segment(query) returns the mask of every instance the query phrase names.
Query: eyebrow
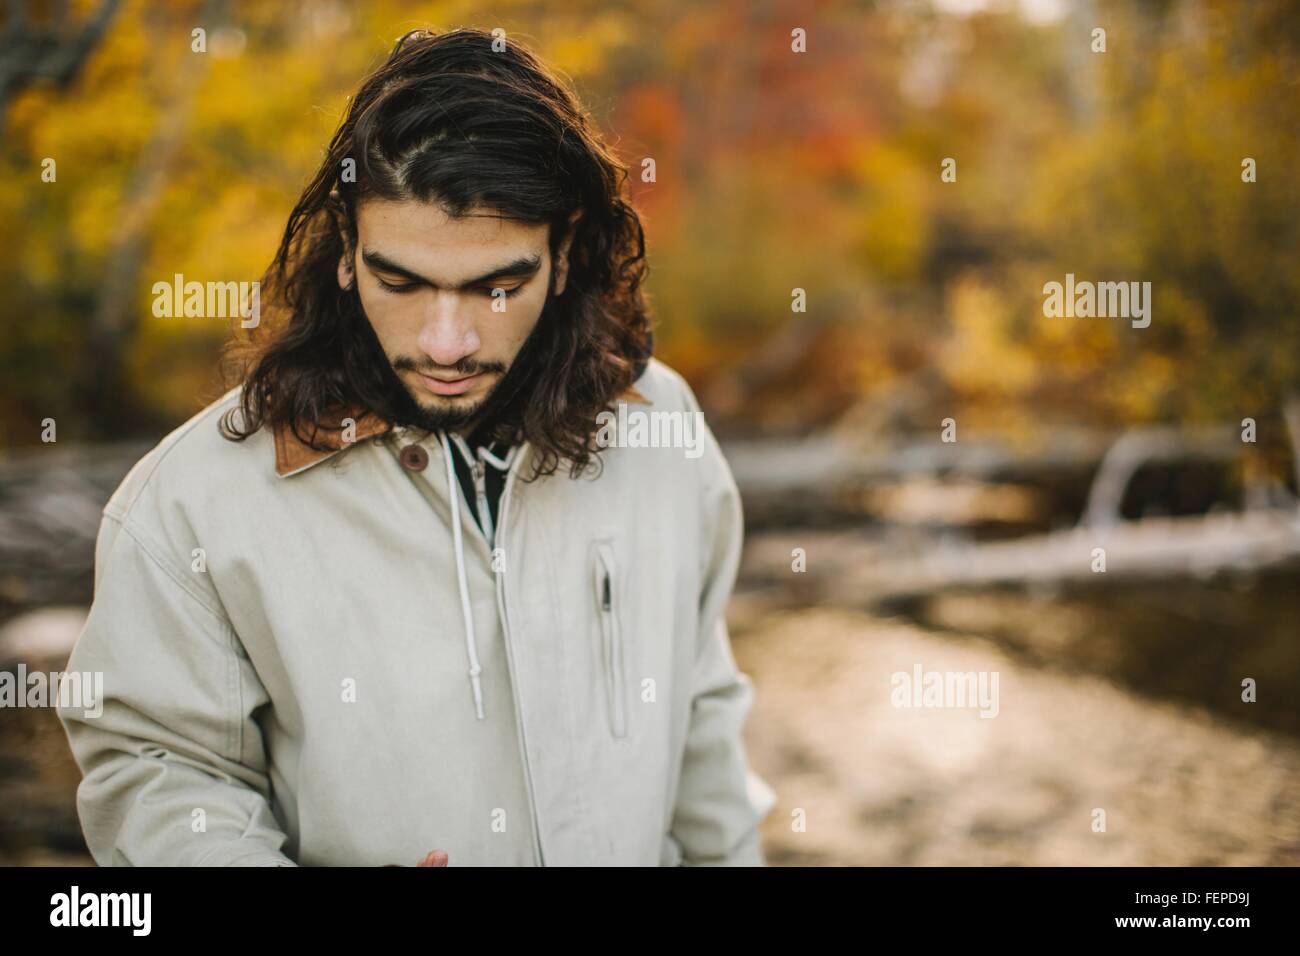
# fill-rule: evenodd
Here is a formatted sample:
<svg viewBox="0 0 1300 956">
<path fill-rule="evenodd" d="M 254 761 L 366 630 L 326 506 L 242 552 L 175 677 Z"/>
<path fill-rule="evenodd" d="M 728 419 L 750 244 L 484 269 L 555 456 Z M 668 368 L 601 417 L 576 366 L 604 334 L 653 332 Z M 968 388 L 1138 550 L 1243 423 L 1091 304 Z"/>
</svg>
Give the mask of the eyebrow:
<svg viewBox="0 0 1300 956">
<path fill-rule="evenodd" d="M 459 284 L 449 287 L 456 292 L 484 284 L 498 278 L 530 277 L 537 272 L 541 264 L 540 256 L 521 256 L 488 272 Z M 373 269 L 401 276 L 409 280 L 426 284 L 438 288 L 437 283 L 399 264 L 377 251 L 363 250 L 362 258 L 365 263 Z"/>
</svg>

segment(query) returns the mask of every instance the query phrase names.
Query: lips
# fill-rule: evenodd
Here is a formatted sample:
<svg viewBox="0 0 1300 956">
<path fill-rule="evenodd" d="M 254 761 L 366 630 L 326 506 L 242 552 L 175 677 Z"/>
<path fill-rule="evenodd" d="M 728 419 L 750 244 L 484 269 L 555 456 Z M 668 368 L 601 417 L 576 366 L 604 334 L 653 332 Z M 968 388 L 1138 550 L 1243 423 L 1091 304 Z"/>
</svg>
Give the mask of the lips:
<svg viewBox="0 0 1300 956">
<path fill-rule="evenodd" d="M 420 373 L 420 377 L 426 388 L 438 395 L 459 395 L 473 388 L 479 381 L 485 377 L 486 373 L 481 373 L 452 380 L 444 380 Z"/>
</svg>

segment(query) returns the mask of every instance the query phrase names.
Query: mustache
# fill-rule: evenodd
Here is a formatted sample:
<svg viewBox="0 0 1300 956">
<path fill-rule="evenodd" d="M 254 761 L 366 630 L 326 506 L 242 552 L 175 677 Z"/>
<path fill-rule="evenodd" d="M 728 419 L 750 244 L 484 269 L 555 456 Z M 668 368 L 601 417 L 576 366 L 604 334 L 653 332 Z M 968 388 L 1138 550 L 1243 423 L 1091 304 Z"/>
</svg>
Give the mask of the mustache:
<svg viewBox="0 0 1300 956">
<path fill-rule="evenodd" d="M 440 373 L 445 374 L 452 374 L 463 377 L 491 372 L 503 372 L 507 369 L 502 362 L 480 362 L 468 359 L 462 360 L 450 366 L 441 366 L 428 357 L 400 356 L 392 360 L 392 368 L 396 371 L 413 371 L 428 374 Z"/>
</svg>

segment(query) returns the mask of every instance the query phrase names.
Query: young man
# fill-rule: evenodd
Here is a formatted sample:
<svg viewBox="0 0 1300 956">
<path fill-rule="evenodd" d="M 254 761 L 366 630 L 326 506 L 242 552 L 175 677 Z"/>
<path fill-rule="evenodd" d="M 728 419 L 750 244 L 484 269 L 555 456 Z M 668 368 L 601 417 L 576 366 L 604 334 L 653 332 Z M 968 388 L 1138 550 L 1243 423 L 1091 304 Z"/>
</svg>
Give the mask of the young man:
<svg viewBox="0 0 1300 956">
<path fill-rule="evenodd" d="M 59 710 L 84 778 L 77 802 L 87 842 L 98 863 L 125 865 L 762 865 L 758 828 L 776 796 L 748 767 L 741 736 L 753 688 L 732 657 L 723 615 L 739 562 L 743 516 L 734 481 L 684 379 L 651 356 L 651 332 L 640 288 L 645 269 L 642 226 L 620 194 L 626 176 L 565 87 L 527 51 L 477 31 L 408 34 L 358 92 L 321 168 L 295 208 L 262 293 L 278 312 L 244 357 L 241 385 L 172 434 L 133 469 L 106 507 L 97 548 L 95 601 L 68 670 L 104 672 L 103 715 Z M 673 412 L 695 445 L 600 440 L 612 410 L 625 417 Z"/>
</svg>

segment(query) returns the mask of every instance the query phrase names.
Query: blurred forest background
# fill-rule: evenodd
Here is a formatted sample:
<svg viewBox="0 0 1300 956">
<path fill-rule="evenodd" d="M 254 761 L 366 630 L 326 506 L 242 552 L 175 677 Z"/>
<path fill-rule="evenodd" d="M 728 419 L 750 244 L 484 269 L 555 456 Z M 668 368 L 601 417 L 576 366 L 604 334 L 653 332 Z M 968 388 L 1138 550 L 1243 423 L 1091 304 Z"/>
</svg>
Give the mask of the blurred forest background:
<svg viewBox="0 0 1300 956">
<path fill-rule="evenodd" d="M 1300 665 L 1295 443 L 1300 433 L 1300 4 L 1278 0 L 1002 0 L 808 3 L 410 2 L 98 2 L 9 4 L 0 18 L 0 236 L 0 663 L 62 655 L 90 596 L 90 556 L 99 507 L 135 456 L 224 390 L 215 361 L 231 330 L 221 319 L 155 318 L 150 288 L 159 280 L 254 281 L 269 263 L 290 211 L 361 78 L 409 28 L 500 27 L 566 74 L 631 171 L 631 195 L 646 224 L 657 354 L 691 381 L 746 493 L 747 552 L 731 614 L 737 656 L 759 688 L 748 736 L 756 766 L 782 799 L 764 831 L 773 863 L 1300 863 Z M 52 714 L 0 713 L 0 863 L 82 860 L 70 793 L 77 777 Z M 1003 673 L 1001 719 L 891 710 L 887 676 L 915 663 Z M 1151 282 L 1152 322 L 1043 316 L 1043 284 L 1065 278 Z M 1090 574 L 1088 555 L 1103 531 L 1117 535 L 1107 575 Z M 1114 807 L 1112 834 L 1090 832 L 1089 810 Z M 1269 688 L 1253 708 L 1239 701 L 1243 677 Z M 793 809 L 808 810 L 809 831 L 791 830 Z M 794 548 L 808 555 L 807 574 L 791 573 Z M 57 444 L 42 443 L 43 420 L 57 421 Z M 807 31 L 807 53 L 791 51 L 793 29 Z M 206 29 L 206 53 L 191 51 L 194 28 Z M 956 159 L 956 181 L 941 180 L 943 159 Z M 806 290 L 806 311 L 792 311 L 792 290 Z M 1256 421 L 1256 441 L 1240 440 L 1245 418 Z M 644 158 L 655 159 L 656 181 L 641 180 Z"/>
<path fill-rule="evenodd" d="M 497 26 L 530 44 L 573 79 L 588 108 L 633 170 L 632 194 L 647 223 L 661 355 L 701 388 L 727 425 L 795 430 L 828 422 L 855 401 L 880 399 L 921 378 L 933 407 L 973 425 L 1033 431 L 1064 420 L 1111 424 L 1186 416 L 1233 419 L 1266 413 L 1297 380 L 1300 178 L 1296 174 L 1300 21 L 1292 2 L 1081 3 L 1039 23 L 1013 3 L 956 16 L 942 3 L 711 4 L 497 3 L 487 21 L 474 3 L 326 3 L 123 3 L 68 85 L 7 83 L 0 221 L 5 236 L 0 422 L 5 445 L 37 444 L 46 416 L 66 439 L 148 435 L 192 413 L 214 386 L 213 356 L 229 331 L 219 322 L 153 318 L 149 287 L 174 275 L 253 280 L 268 264 L 292 203 L 315 166 L 354 86 L 403 30 L 429 24 Z M 1072 271 L 1079 279 L 1142 279 L 1156 286 L 1155 321 L 1143 331 L 1112 321 L 1043 321 L 1041 286 Z M 206 24 L 208 54 L 191 53 L 190 30 Z M 1093 25 L 1107 29 L 1107 53 L 1089 52 Z M 808 313 L 791 314 L 791 289 L 808 290 Z M 808 30 L 808 53 L 791 53 L 791 29 Z M 957 182 L 940 182 L 942 158 L 957 159 Z M 43 158 L 57 160 L 57 183 L 40 181 Z M 1256 159 L 1258 182 L 1242 183 L 1241 160 Z M 640 180 L 644 156 L 657 161 L 657 182 Z"/>
</svg>

